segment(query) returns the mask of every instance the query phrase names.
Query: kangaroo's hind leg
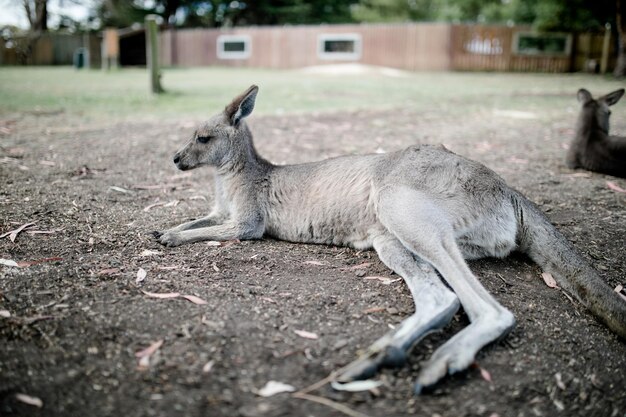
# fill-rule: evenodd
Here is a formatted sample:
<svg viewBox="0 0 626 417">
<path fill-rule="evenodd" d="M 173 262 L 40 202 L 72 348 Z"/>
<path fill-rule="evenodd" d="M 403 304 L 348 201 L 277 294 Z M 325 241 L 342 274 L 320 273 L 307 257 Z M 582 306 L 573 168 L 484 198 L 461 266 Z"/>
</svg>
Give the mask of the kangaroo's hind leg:
<svg viewBox="0 0 626 417">
<path fill-rule="evenodd" d="M 411 347 L 431 331 L 441 328 L 449 322 L 460 306 L 458 299 L 442 282 L 434 269 L 428 264 L 415 258 L 395 237 L 385 231 L 373 239 L 373 245 L 381 260 L 396 273 L 403 277 L 415 301 L 415 313 L 400 323 L 397 328 L 383 336 L 374 343 L 356 360 L 345 367 L 338 380 L 342 382 L 358 379 L 364 379 L 373 375 L 382 367 L 395 367 L 404 365 L 407 353 Z"/>
<path fill-rule="evenodd" d="M 513 315 L 493 298 L 470 271 L 455 240 L 450 214 L 441 207 L 441 203 L 432 201 L 427 195 L 407 187 L 395 187 L 382 191 L 379 196 L 378 215 L 381 222 L 410 251 L 430 264 L 438 271 L 455 292 L 472 323 L 453 337 L 438 349 L 422 368 L 416 386 L 417 393 L 424 386 L 431 386 L 447 374 L 466 369 L 474 360 L 476 354 L 483 347 L 507 333 L 514 325 Z"/>
</svg>

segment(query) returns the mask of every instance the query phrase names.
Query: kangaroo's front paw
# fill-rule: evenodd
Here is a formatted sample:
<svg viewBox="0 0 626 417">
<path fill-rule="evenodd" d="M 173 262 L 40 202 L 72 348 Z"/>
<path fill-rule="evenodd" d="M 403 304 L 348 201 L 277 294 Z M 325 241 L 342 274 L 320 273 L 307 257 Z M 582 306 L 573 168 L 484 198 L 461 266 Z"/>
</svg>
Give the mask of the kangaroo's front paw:
<svg viewBox="0 0 626 417">
<path fill-rule="evenodd" d="M 160 237 L 166 232 L 158 231 L 154 231 L 150 233 L 158 240 L 160 239 Z"/>
<path fill-rule="evenodd" d="M 158 241 L 163 245 L 169 247 L 173 247 L 178 246 L 184 243 L 184 242 L 179 232 L 165 231 L 158 237 Z"/>
</svg>

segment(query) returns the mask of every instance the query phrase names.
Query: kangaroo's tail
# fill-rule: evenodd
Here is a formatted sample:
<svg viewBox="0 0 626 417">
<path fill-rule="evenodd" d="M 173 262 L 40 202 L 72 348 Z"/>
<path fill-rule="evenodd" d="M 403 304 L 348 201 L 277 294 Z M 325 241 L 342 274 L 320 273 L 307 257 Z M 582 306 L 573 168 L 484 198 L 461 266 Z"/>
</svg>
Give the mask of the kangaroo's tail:
<svg viewBox="0 0 626 417">
<path fill-rule="evenodd" d="M 626 302 L 605 283 L 571 243 L 552 225 L 539 208 L 520 194 L 516 192 L 512 198 L 518 221 L 518 237 L 519 249 L 527 255 L 547 272 L 553 275 L 558 284 L 582 303 L 601 321 L 622 338 L 626 341 Z"/>
</svg>

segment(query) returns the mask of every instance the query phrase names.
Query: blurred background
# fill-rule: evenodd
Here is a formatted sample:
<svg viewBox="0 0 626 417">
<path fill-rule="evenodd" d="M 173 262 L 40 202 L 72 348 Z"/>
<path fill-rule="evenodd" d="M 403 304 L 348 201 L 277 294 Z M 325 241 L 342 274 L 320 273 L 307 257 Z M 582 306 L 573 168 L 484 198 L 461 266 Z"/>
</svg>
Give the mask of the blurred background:
<svg viewBox="0 0 626 417">
<path fill-rule="evenodd" d="M 604 90 L 620 85 L 617 80 L 626 72 L 624 1 L 618 0 L 316 0 L 247 1 L 167 0 L 0 0 L 0 111 L 17 112 L 33 110 L 79 112 L 82 117 L 156 118 L 206 115 L 206 107 L 220 106 L 236 92 L 252 83 L 261 83 L 267 98 L 258 111 L 271 113 L 380 107 L 427 106 L 433 98 L 476 97 L 476 101 L 500 108 L 519 98 L 515 91 L 535 90 L 536 96 L 567 95 L 567 104 L 580 86 Z M 152 41 L 146 23 L 155 22 Z M 163 93 L 158 100 L 150 92 Z M 500 101 L 496 92 L 504 93 Z"/>
<path fill-rule="evenodd" d="M 0 0 L 0 65 L 71 65 L 90 68 L 146 65 L 146 42 L 144 22 L 147 15 L 156 15 L 159 28 L 159 60 L 162 65 L 174 67 L 208 66 L 212 65 L 272 68 L 291 68 L 342 62 L 385 66 L 408 70 L 465 70 L 608 73 L 623 76 L 626 69 L 624 37 L 623 0 L 336 0 L 227 1 L 187 0 Z"/>
</svg>

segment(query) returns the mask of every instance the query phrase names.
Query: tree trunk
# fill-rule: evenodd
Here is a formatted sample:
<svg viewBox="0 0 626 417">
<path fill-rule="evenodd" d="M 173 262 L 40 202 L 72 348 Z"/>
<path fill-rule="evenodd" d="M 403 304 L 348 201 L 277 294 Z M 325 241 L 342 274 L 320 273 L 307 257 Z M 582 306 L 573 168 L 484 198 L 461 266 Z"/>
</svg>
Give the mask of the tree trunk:
<svg viewBox="0 0 626 417">
<path fill-rule="evenodd" d="M 30 25 L 30 29 L 28 35 L 28 39 L 25 47 L 22 51 L 20 62 L 23 64 L 32 64 L 35 46 L 42 34 L 48 30 L 47 21 L 48 16 L 47 5 L 47 0 L 23 0 L 23 5 Z"/>
<path fill-rule="evenodd" d="M 47 23 L 48 14 L 47 7 L 47 0 L 34 0 L 34 5 L 32 0 L 23 0 L 23 4 L 30 26 L 30 31 L 34 33 L 39 33 L 47 31 L 48 28 Z"/>
<path fill-rule="evenodd" d="M 617 61 L 614 73 L 615 77 L 622 77 L 626 76 L 626 0 L 616 0 L 616 18 L 618 38 L 618 44 Z"/>
</svg>

